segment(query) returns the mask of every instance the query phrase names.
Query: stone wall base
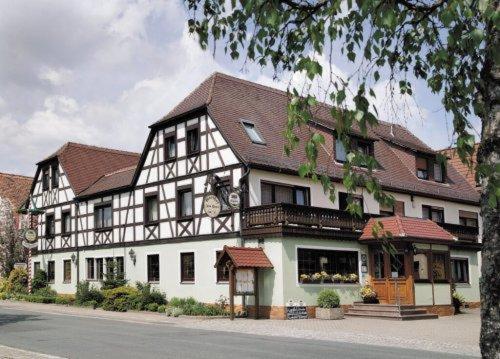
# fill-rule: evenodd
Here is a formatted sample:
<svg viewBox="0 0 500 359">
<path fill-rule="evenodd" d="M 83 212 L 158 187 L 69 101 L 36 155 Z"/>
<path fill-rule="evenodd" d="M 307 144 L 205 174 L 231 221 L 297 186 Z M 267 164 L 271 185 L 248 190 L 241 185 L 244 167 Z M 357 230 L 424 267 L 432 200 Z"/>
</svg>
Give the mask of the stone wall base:
<svg viewBox="0 0 500 359">
<path fill-rule="evenodd" d="M 465 305 L 466 308 L 473 309 L 480 308 L 481 304 L 480 302 L 466 302 Z"/>
<path fill-rule="evenodd" d="M 282 320 L 286 319 L 286 311 L 285 306 L 260 306 L 259 313 L 259 319 L 278 319 Z M 316 306 L 306 306 L 307 313 L 309 319 L 315 319 L 315 310 Z M 249 318 L 255 318 L 255 307 L 250 305 L 246 307 L 248 308 Z M 341 305 L 345 313 L 352 305 Z"/>
<path fill-rule="evenodd" d="M 429 313 L 436 314 L 439 316 L 449 316 L 454 315 L 454 309 L 453 305 L 432 305 L 428 306 L 416 306 L 416 308 L 421 309 L 426 309 Z"/>
</svg>

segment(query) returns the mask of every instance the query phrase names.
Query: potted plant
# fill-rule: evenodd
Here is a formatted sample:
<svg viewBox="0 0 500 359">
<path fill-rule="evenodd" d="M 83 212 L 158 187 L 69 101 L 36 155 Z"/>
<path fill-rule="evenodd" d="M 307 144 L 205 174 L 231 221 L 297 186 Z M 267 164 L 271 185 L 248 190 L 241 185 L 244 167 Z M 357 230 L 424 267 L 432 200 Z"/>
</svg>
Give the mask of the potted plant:
<svg viewBox="0 0 500 359">
<path fill-rule="evenodd" d="M 378 304 L 379 302 L 377 294 L 370 285 L 364 285 L 360 291 L 360 294 L 364 303 L 367 304 Z"/>
<path fill-rule="evenodd" d="M 330 279 L 330 275 L 325 272 L 326 271 L 321 271 L 320 274 L 320 283 L 324 283 L 326 279 L 327 280 Z"/>
<path fill-rule="evenodd" d="M 316 312 L 316 318 L 319 319 L 333 320 L 334 319 L 344 319 L 344 313 L 342 308 L 340 308 L 340 299 L 336 291 L 332 289 L 324 289 L 319 293 L 317 302 L 318 306 L 315 308 Z"/>
<path fill-rule="evenodd" d="M 307 274 L 301 274 L 300 277 L 300 282 L 302 283 L 306 283 L 310 281 L 311 280 L 311 276 Z"/>
<path fill-rule="evenodd" d="M 314 282 L 319 282 L 321 279 L 321 274 L 319 273 L 315 273 L 311 275 L 311 280 Z"/>
<path fill-rule="evenodd" d="M 352 274 L 347 275 L 346 280 L 346 282 L 350 283 L 354 283 L 358 282 L 358 275 L 354 273 L 350 273 Z"/>
<path fill-rule="evenodd" d="M 342 279 L 342 275 L 338 273 L 337 273 L 331 276 L 331 278 L 333 283 L 340 283 Z"/>
<path fill-rule="evenodd" d="M 454 309 L 454 314 L 458 314 L 462 311 L 460 311 L 461 306 L 465 303 L 465 298 L 455 290 L 454 290 L 452 294 L 452 298 Z"/>
</svg>

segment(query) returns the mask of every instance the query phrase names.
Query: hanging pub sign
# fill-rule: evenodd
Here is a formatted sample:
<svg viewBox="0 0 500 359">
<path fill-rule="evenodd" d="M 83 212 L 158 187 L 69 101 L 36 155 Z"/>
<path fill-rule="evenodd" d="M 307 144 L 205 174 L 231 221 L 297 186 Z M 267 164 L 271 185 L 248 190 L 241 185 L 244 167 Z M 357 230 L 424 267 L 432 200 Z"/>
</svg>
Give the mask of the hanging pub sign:
<svg viewBox="0 0 500 359">
<path fill-rule="evenodd" d="M 22 243 L 23 246 L 27 248 L 33 248 L 37 247 L 38 243 L 37 232 L 33 229 L 27 229 L 24 233 L 24 239 Z"/>
<path fill-rule="evenodd" d="M 253 295 L 255 290 L 254 285 L 254 269 L 236 269 L 235 295 Z"/>
<path fill-rule="evenodd" d="M 228 202 L 231 207 L 232 208 L 236 210 L 239 209 L 240 205 L 240 196 L 238 192 L 234 191 L 228 194 Z"/>
<path fill-rule="evenodd" d="M 204 197 L 203 202 L 203 207 L 205 212 L 209 217 L 213 218 L 217 217 L 220 213 L 221 209 L 221 205 L 220 201 L 217 196 L 216 196 L 212 194 L 209 194 Z"/>
</svg>

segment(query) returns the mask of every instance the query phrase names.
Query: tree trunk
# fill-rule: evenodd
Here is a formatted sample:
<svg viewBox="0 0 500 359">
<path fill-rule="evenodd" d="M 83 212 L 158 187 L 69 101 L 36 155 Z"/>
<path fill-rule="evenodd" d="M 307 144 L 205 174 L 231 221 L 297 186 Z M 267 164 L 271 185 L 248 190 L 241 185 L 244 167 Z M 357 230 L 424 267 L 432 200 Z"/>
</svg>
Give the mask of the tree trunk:
<svg viewBox="0 0 500 359">
<path fill-rule="evenodd" d="M 482 227 L 483 231 L 482 236 L 483 243 L 482 254 L 482 263 L 480 287 L 481 299 L 481 324 L 480 345 L 483 358 L 494 359 L 500 358 L 500 267 L 499 226 L 498 202 L 496 208 L 490 206 L 488 200 L 490 193 L 494 196 L 495 186 L 487 186 L 497 174 L 493 173 L 489 178 L 483 180 L 482 184 L 481 207 L 481 213 L 483 221 Z M 500 145 L 499 136 L 500 112 L 500 64 L 495 63 L 495 57 L 493 53 L 500 48 L 498 32 L 490 33 L 491 37 L 487 40 L 485 65 L 482 70 L 482 81 L 480 93 L 484 106 L 484 112 L 482 116 L 482 130 L 481 141 L 477 156 L 479 164 L 488 164 L 494 167 L 498 166 Z M 495 1 L 495 6 L 498 11 L 498 1 Z"/>
</svg>

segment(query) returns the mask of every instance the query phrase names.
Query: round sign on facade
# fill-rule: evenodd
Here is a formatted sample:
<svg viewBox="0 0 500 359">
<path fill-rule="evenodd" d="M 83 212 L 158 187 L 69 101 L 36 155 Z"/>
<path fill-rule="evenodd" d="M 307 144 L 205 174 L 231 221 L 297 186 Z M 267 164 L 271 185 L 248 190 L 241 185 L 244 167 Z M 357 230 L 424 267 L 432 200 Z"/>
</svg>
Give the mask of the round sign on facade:
<svg viewBox="0 0 500 359">
<path fill-rule="evenodd" d="M 220 213 L 221 209 L 221 205 L 220 201 L 217 196 L 213 195 L 214 194 L 209 194 L 204 197 L 203 206 L 205 212 L 209 217 L 213 218 L 217 217 Z"/>
<path fill-rule="evenodd" d="M 231 192 L 228 196 L 228 202 L 230 206 L 234 209 L 239 209 L 240 203 L 240 197 L 238 193 L 236 192 Z"/>
<path fill-rule="evenodd" d="M 29 229 L 25 231 L 24 235 L 24 239 L 22 243 L 24 247 L 29 248 L 33 248 L 37 247 L 38 243 L 37 232 L 33 229 Z"/>
</svg>

